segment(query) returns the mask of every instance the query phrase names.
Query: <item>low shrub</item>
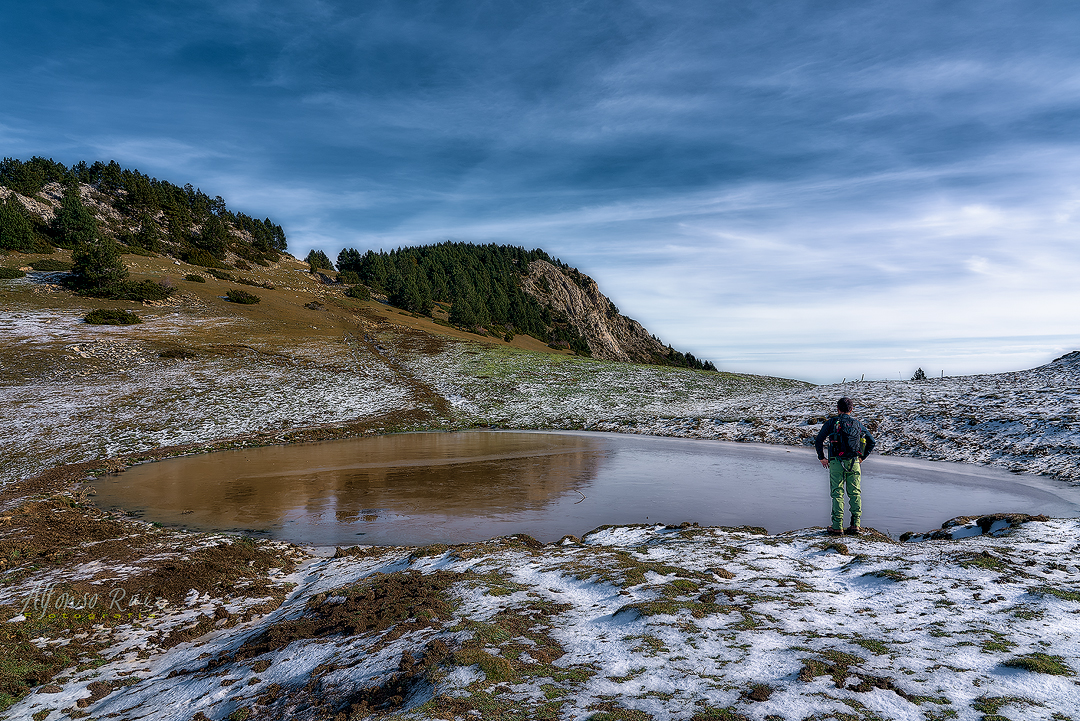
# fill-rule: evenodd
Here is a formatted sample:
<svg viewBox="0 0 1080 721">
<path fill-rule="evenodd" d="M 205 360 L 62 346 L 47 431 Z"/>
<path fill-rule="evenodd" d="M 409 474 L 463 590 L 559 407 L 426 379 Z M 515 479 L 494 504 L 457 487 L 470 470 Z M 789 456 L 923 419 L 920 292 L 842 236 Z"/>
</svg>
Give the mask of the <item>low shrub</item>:
<svg viewBox="0 0 1080 721">
<path fill-rule="evenodd" d="M 125 325 L 142 323 L 141 319 L 133 313 L 122 309 L 95 309 L 87 314 L 84 318 L 84 321 L 89 324 Z"/>
<path fill-rule="evenodd" d="M 51 258 L 46 258 L 33 261 L 29 263 L 30 267 L 38 271 L 71 271 L 73 267 L 73 263 Z"/>
<path fill-rule="evenodd" d="M 258 303 L 262 300 L 258 295 L 252 294 L 242 290 L 236 289 L 232 289 L 226 292 L 226 299 L 231 302 L 243 304 L 254 304 Z"/>
<path fill-rule="evenodd" d="M 158 354 L 160 358 L 173 359 L 191 359 L 197 356 L 196 352 L 181 348 L 173 348 L 162 351 Z"/>
<path fill-rule="evenodd" d="M 273 290 L 276 288 L 268 282 L 260 282 L 243 277 L 238 277 L 234 279 L 234 281 L 241 284 Z"/>
<path fill-rule="evenodd" d="M 225 265 L 207 251 L 201 248 L 188 247 L 181 252 L 181 259 L 192 265 L 197 265 L 206 267 L 225 268 Z"/>
<path fill-rule="evenodd" d="M 366 286 L 357 284 L 348 288 L 345 293 L 346 296 L 362 300 L 370 300 L 371 297 L 370 292 Z"/>
<path fill-rule="evenodd" d="M 134 282 L 122 282 L 92 287 L 79 287 L 77 283 L 64 282 L 65 284 L 81 296 L 115 300 L 148 301 L 162 300 L 169 297 L 176 291 L 170 286 L 148 280 Z"/>
<path fill-rule="evenodd" d="M 119 297 L 125 299 L 138 301 L 151 300 L 162 300 L 172 295 L 176 290 L 168 285 L 148 280 L 142 281 L 125 283 L 123 288 Z"/>
<path fill-rule="evenodd" d="M 64 278 L 63 284 L 83 296 L 134 301 L 161 300 L 170 296 L 174 291 L 173 287 L 148 280 L 133 282 L 128 280 L 128 273 L 121 259 L 119 246 L 111 239 L 98 237 L 92 242 L 78 244 L 72 254 L 72 272 Z"/>
<path fill-rule="evenodd" d="M 206 279 L 200 275 L 194 274 L 187 274 L 184 276 L 184 280 L 194 282 L 205 283 Z"/>
<path fill-rule="evenodd" d="M 0 266 L 0 279 L 12 279 L 25 277 L 26 273 L 18 269 L 4 266 Z"/>
<path fill-rule="evenodd" d="M 360 282 L 359 274 L 354 271 L 344 271 L 338 274 L 338 282 L 348 285 L 354 285 Z"/>
</svg>

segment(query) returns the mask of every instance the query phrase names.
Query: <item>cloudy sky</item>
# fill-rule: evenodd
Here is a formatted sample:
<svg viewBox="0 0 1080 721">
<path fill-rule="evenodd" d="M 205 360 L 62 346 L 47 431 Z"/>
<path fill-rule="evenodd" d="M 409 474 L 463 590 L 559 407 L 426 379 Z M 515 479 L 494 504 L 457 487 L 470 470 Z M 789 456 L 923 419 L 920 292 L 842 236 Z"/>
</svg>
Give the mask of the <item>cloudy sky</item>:
<svg viewBox="0 0 1080 721">
<path fill-rule="evenodd" d="M 225 198 L 232 208 L 282 223 L 295 256 L 320 247 L 333 258 L 342 247 L 385 248 L 450 239 L 541 247 L 592 276 L 621 309 L 666 341 L 726 368 L 830 382 L 853 377 L 908 377 L 920 365 L 931 375 L 1007 370 L 1035 366 L 1080 346 L 1080 42 L 1080 4 L 1036 1 L 757 2 L 745 0 L 368 2 L 227 0 L 172 2 L 63 2 L 7 3 L 0 13 L 0 153 L 21 159 L 40 154 L 67 163 L 101 158 Z"/>
</svg>

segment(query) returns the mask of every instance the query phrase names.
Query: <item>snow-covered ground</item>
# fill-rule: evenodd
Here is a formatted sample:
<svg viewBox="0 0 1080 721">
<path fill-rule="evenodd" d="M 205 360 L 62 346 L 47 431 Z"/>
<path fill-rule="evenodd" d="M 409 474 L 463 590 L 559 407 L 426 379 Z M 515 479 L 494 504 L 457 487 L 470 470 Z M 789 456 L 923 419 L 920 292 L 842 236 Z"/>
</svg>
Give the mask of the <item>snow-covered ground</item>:
<svg viewBox="0 0 1080 721">
<path fill-rule="evenodd" d="M 512 538 L 446 549 L 356 549 L 330 556 L 315 549 L 291 549 L 308 560 L 291 576 L 267 576 L 272 587 L 296 584 L 284 602 L 192 594 L 135 621 L 93 627 L 82 640 L 107 639 L 106 651 L 37 688 L 6 711 L 9 718 L 231 719 L 364 717 L 372 712 L 431 718 L 644 719 L 1075 719 L 1080 705 L 1080 577 L 1076 519 L 1052 519 L 1013 527 L 967 524 L 903 545 L 878 536 L 832 541 L 816 528 L 771 537 L 724 529 L 644 527 L 611 528 L 549 547 Z M 819 386 L 781 379 L 596 361 L 448 339 L 429 341 L 391 325 L 373 329 L 370 337 L 321 338 L 280 348 L 268 339 L 201 347 L 194 358 L 161 358 L 162 338 L 188 338 L 204 329 L 244 335 L 243 321 L 187 315 L 165 307 L 146 331 L 87 329 L 68 311 L 33 310 L 8 315 L 0 328 L 13 348 L 0 372 L 2 483 L 21 480 L 57 464 L 144 453 L 155 448 L 247 436 L 262 444 L 304 427 L 345 425 L 406 409 L 423 410 L 400 429 L 469 427 L 567 428 L 808 445 L 840 395 L 850 395 L 885 453 L 997 465 L 1080 483 L 1080 352 L 1033 370 L 993 375 Z M 0 571 L 0 603 L 11 629 L 22 628 L 19 607 L 53 576 L 66 584 L 124 575 L 122 567 L 26 565 L 14 557 Z M 41 648 L 80 640 L 59 628 L 32 641 Z M 194 535 L 175 541 L 173 554 L 223 541 Z M 185 628 L 198 638 L 174 646 L 166 639 Z M 242 621 L 260 603 L 276 611 Z"/>
<path fill-rule="evenodd" d="M 949 377 L 919 381 L 879 381 L 818 386 L 772 378 L 594 361 L 566 356 L 551 358 L 505 349 L 459 345 L 449 347 L 434 363 L 416 362 L 413 371 L 451 400 L 460 414 L 473 421 L 520 428 L 569 428 L 810 446 L 824 419 L 835 413 L 836 399 L 845 395 L 856 400 L 856 412 L 879 441 L 877 452 L 937 460 L 994 465 L 1020 472 L 1050 475 L 1080 484 L 1080 352 L 1074 352 L 1038 368 L 1008 373 Z"/>
<path fill-rule="evenodd" d="M 0 403 L 6 409 L 0 421 L 0 441 L 7 450 L 0 466 L 0 483 L 28 477 L 56 465 L 140 453 L 156 448 L 213 441 L 252 434 L 270 434 L 261 442 L 273 442 L 275 434 L 299 428 L 346 423 L 418 405 L 414 393 L 393 368 L 372 354 L 359 352 L 348 340 L 292 345 L 286 354 L 271 346 L 240 345 L 216 348 L 186 358 L 159 358 L 160 344 L 141 339 L 122 328 L 89 328 L 68 312 L 42 311 L 15 314 L 0 321 L 6 342 L 23 348 L 28 357 L 49 348 L 48 365 L 29 372 L 0 367 Z M 154 333 L 191 334 L 195 326 L 204 331 L 205 321 L 169 314 L 154 322 Z"/>
<path fill-rule="evenodd" d="M 152 618 L 131 624 L 100 667 L 67 671 L 8 710 L 9 717 L 46 721 L 76 717 L 139 719 L 341 719 L 391 716 L 395 718 L 796 720 L 815 719 L 1040 719 L 1064 721 L 1080 710 L 1080 571 L 1077 567 L 1079 520 L 1018 522 L 957 524 L 946 539 L 900 544 L 881 537 L 831 539 L 814 529 L 772 536 L 755 535 L 754 530 L 654 526 L 608 527 L 546 547 L 521 536 L 449 548 L 371 549 L 312 557 L 283 581 L 298 584 L 280 608 L 256 620 L 216 630 L 163 652 L 156 642 L 172 628 L 215 617 L 215 600 L 195 595 Z"/>
<path fill-rule="evenodd" d="M 0 401 L 9 412 L 0 417 L 0 444 L 15 450 L 0 462 L 0 484 L 61 464 L 143 452 L 153 448 L 214 441 L 252 434 L 269 434 L 260 443 L 295 428 L 351 424 L 403 409 L 422 409 L 425 418 L 399 429 L 452 428 L 483 424 L 514 428 L 582 429 L 784 444 L 809 444 L 841 394 L 854 397 L 859 415 L 879 440 L 879 453 L 993 465 L 1080 483 L 1080 351 L 1035 369 L 1000 374 L 819 386 L 785 379 L 600 361 L 451 339 L 419 340 L 417 333 L 384 323 L 368 337 L 315 338 L 281 347 L 266 337 L 251 339 L 242 319 L 199 315 L 163 307 L 151 321 L 131 329 L 87 327 L 68 311 L 19 309 L 0 319 L 4 341 L 26 358 L 42 355 L 33 372 L 0 364 Z M 245 342 L 183 360 L 158 358 L 162 338 L 190 339 L 213 330 Z"/>
</svg>

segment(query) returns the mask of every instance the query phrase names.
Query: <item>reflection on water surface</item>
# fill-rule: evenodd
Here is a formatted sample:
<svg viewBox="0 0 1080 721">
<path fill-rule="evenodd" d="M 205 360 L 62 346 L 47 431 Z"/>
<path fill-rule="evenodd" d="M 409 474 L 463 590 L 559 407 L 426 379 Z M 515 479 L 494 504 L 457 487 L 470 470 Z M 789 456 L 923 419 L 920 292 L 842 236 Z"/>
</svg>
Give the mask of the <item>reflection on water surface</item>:
<svg viewBox="0 0 1080 721">
<path fill-rule="evenodd" d="M 817 465 L 812 449 L 592 433 L 464 432 L 407 434 L 220 452 L 141 465 L 97 483 L 99 506 L 142 511 L 146 519 L 202 530 L 265 531 L 276 537 L 303 543 L 330 545 L 465 542 L 526 532 L 546 541 L 611 523 L 698 521 L 704 525 L 759 525 L 775 532 L 828 523 L 829 508 L 827 472 Z M 894 533 L 929 529 L 956 515 L 1006 511 L 1080 516 L 1080 491 L 1043 479 L 1013 476 L 995 469 L 874 456 L 864 465 L 864 524 Z"/>
<path fill-rule="evenodd" d="M 311 543 L 399 543 L 441 539 L 443 531 L 420 527 L 428 523 L 477 541 L 494 534 L 469 530 L 483 526 L 483 520 L 534 515 L 555 499 L 569 494 L 580 500 L 574 489 L 595 477 L 605 454 L 602 444 L 587 436 L 554 434 L 469 432 L 404 434 L 318 443 L 237 450 L 175 459 L 135 467 L 108 482 L 98 484 L 98 506 L 143 510 L 147 519 L 201 529 L 269 530 L 273 535 Z M 415 530 L 405 535 L 405 526 Z"/>
</svg>

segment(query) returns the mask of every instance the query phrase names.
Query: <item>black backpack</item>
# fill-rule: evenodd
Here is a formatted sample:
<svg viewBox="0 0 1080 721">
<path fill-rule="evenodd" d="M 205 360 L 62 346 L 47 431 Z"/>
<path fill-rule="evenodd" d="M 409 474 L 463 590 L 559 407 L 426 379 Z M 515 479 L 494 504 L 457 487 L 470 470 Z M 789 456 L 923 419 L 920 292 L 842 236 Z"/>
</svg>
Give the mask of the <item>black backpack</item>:
<svg viewBox="0 0 1080 721">
<path fill-rule="evenodd" d="M 859 456 L 863 445 L 861 424 L 849 415 L 845 414 L 837 416 L 833 430 L 829 437 L 829 451 L 830 457 L 845 459 Z"/>
</svg>

